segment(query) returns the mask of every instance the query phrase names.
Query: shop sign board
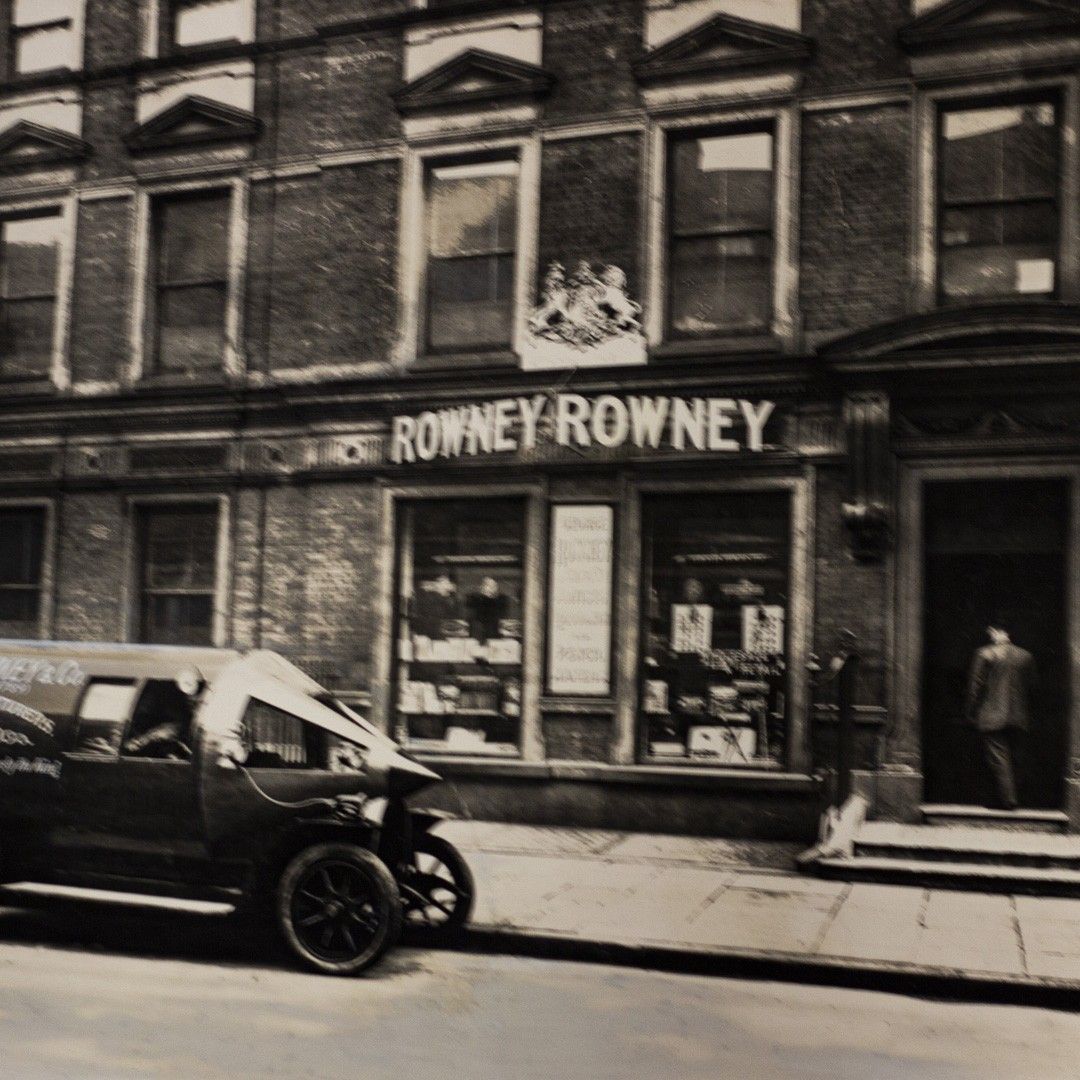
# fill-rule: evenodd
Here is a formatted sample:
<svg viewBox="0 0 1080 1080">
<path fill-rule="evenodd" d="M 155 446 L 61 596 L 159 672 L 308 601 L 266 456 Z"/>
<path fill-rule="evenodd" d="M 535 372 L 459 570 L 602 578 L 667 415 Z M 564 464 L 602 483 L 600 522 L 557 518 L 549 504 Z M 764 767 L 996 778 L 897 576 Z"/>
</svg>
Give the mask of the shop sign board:
<svg viewBox="0 0 1080 1080">
<path fill-rule="evenodd" d="M 552 510 L 550 561 L 549 640 L 548 691 L 553 694 L 600 696 L 610 694 L 613 579 L 614 508 L 606 504 L 555 505 Z"/>
<path fill-rule="evenodd" d="M 714 397 L 684 397 L 660 395 L 603 395 L 588 397 L 573 392 L 510 397 L 482 403 L 449 407 L 393 417 L 389 456 L 396 465 L 483 455 L 535 451 L 540 443 L 585 450 L 596 448 L 609 451 L 630 448 L 678 452 L 759 453 L 766 448 L 766 428 L 776 409 L 773 401 Z"/>
</svg>

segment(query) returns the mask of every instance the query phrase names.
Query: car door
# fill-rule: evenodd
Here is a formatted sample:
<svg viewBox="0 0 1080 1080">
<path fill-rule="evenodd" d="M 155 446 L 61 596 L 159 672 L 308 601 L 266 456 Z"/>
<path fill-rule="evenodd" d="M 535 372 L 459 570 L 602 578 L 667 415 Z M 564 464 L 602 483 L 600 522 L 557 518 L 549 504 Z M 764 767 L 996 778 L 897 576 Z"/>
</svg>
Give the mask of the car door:
<svg viewBox="0 0 1080 1080">
<path fill-rule="evenodd" d="M 133 678 L 91 678 L 84 688 L 76 707 L 74 739 L 70 749 L 63 754 L 62 783 L 62 808 L 53 839 L 54 873 L 61 878 L 69 874 L 114 874 L 121 865 L 116 832 L 116 789 L 120 779 L 118 767 L 120 746 L 138 690 L 138 682 Z"/>
<path fill-rule="evenodd" d="M 139 687 L 116 763 L 117 781 L 112 792 L 112 825 L 116 850 L 121 856 L 124 875 L 195 887 L 207 877 L 207 853 L 197 795 L 197 771 L 194 761 L 194 700 L 171 679 L 145 679 Z"/>
</svg>

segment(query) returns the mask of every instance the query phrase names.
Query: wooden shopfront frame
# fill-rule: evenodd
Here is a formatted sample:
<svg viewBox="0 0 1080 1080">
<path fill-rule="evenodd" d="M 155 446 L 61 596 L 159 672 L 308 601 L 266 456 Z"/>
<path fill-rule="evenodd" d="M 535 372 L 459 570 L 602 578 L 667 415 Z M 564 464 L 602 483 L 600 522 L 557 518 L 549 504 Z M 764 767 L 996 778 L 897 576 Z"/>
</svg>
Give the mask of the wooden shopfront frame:
<svg viewBox="0 0 1080 1080">
<path fill-rule="evenodd" d="M 374 720 L 384 731 L 391 732 L 396 700 L 395 628 L 397 620 L 398 534 L 399 504 L 406 502 L 519 498 L 525 501 L 522 621 L 523 643 L 521 675 L 521 711 L 518 761 L 537 762 L 544 760 L 540 720 L 540 694 L 544 663 L 545 574 L 547 561 L 547 501 L 544 483 L 536 481 L 520 483 L 464 484 L 418 484 L 385 486 L 382 491 L 376 617 L 376 677 L 372 700 Z"/>
<path fill-rule="evenodd" d="M 583 475 L 581 493 L 568 497 L 545 477 L 504 483 L 427 483 L 386 485 L 382 490 L 376 621 L 375 685 L 372 696 L 373 719 L 389 732 L 395 716 L 395 637 L 397 602 L 399 503 L 410 502 L 516 497 L 525 499 L 525 543 L 521 726 L 519 763 L 545 762 L 543 727 L 545 714 L 578 711 L 612 716 L 610 765 L 620 766 L 667 766 L 741 775 L 770 772 L 750 765 L 712 766 L 702 760 L 669 761 L 639 753 L 642 728 L 640 705 L 641 612 L 644 571 L 642 564 L 642 499 L 649 496 L 780 492 L 789 495 L 789 638 L 786 679 L 788 736 L 783 769 L 804 774 L 810 767 L 808 662 L 810 657 L 813 602 L 814 518 L 814 469 L 807 464 L 794 473 L 670 480 L 635 478 L 626 470 L 592 494 L 592 486 Z M 604 503 L 614 510 L 614 571 L 611 696 L 592 699 L 546 693 L 550 524 L 554 506 Z M 506 759 L 490 758 L 492 766 Z"/>
<path fill-rule="evenodd" d="M 639 481 L 630 490 L 623 533 L 630 539 L 623 547 L 622 574 L 632 569 L 633 581 L 626 594 L 625 648 L 619 653 L 616 726 L 616 749 L 620 762 L 710 769 L 704 761 L 653 758 L 645 752 L 644 723 L 640 707 L 641 649 L 641 624 L 645 573 L 643 565 L 642 498 L 650 496 L 783 492 L 789 494 L 789 587 L 790 591 L 786 689 L 788 697 L 786 759 L 783 764 L 791 772 L 807 772 L 810 762 L 809 731 L 810 705 L 808 675 L 813 605 L 814 507 L 814 472 L 807 466 L 797 475 L 747 475 L 719 480 Z M 753 766 L 720 766 L 717 770 L 745 773 L 754 771 Z"/>
</svg>

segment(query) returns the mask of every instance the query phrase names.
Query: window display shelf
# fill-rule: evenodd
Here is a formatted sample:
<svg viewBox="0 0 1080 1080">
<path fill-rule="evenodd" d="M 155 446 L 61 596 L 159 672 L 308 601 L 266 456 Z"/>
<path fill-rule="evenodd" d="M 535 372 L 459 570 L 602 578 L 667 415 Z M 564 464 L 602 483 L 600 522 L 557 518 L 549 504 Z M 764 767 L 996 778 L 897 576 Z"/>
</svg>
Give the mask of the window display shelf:
<svg viewBox="0 0 1080 1080">
<path fill-rule="evenodd" d="M 467 669 L 486 668 L 492 668 L 509 670 L 521 668 L 522 664 L 516 661 L 491 661 L 479 659 L 467 660 L 469 661 L 457 660 L 453 661 L 441 660 L 399 660 L 399 663 L 409 667 L 422 667 L 426 668 L 433 667 L 448 669 L 461 668 Z"/>
<path fill-rule="evenodd" d="M 458 756 L 466 754 L 470 757 L 492 757 L 515 758 L 520 756 L 519 748 L 515 744 L 505 743 L 486 743 L 471 745 L 466 747 L 453 745 L 444 740 L 436 739 L 411 738 L 404 744 L 409 751 Z"/>
</svg>

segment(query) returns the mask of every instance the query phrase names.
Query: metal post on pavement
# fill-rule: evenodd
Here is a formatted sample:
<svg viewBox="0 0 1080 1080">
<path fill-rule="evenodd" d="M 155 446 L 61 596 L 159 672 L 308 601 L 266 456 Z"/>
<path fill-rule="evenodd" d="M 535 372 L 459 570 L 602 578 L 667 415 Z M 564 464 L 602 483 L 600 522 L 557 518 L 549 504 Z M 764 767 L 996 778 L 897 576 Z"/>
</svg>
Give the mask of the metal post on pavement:
<svg viewBox="0 0 1080 1080">
<path fill-rule="evenodd" d="M 842 636 L 843 647 L 839 656 L 833 662 L 838 665 L 837 676 L 838 733 L 837 754 L 837 806 L 843 806 L 851 794 L 851 777 L 854 760 L 853 694 L 855 670 L 859 659 L 855 635 L 849 631 L 843 631 Z"/>
</svg>

